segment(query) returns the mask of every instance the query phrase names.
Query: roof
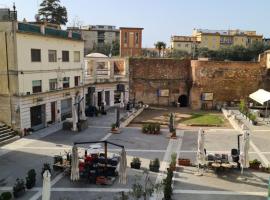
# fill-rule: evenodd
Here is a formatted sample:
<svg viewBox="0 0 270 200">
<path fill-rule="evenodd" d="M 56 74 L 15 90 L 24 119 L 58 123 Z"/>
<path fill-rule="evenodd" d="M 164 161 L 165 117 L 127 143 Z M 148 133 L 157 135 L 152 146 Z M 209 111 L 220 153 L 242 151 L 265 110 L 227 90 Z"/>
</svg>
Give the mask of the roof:
<svg viewBox="0 0 270 200">
<path fill-rule="evenodd" d="M 136 29 L 143 30 L 145 28 L 135 27 L 119 27 L 120 31 L 122 29 Z"/>
<path fill-rule="evenodd" d="M 105 55 L 100 53 L 91 53 L 85 56 L 88 58 L 107 58 L 109 57 Z"/>
<path fill-rule="evenodd" d="M 260 89 L 255 92 L 249 95 L 250 98 L 263 105 L 266 102 L 270 100 L 270 92 L 266 91 L 262 89 Z"/>
</svg>

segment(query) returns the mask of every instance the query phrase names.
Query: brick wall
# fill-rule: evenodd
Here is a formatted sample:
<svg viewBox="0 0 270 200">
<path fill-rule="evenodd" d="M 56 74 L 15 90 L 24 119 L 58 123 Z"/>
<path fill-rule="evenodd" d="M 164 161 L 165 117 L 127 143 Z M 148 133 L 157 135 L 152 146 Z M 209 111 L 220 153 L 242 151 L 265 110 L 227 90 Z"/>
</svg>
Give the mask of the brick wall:
<svg viewBox="0 0 270 200">
<path fill-rule="evenodd" d="M 170 105 L 170 103 L 174 101 L 178 101 L 178 97 L 181 95 L 185 95 L 189 96 L 190 75 L 190 60 L 168 59 L 162 59 L 140 58 L 129 58 L 130 82 L 130 97 L 132 100 L 135 96 L 136 101 L 142 101 L 145 103 L 155 105 Z M 169 90 L 169 96 L 159 97 L 157 90 Z"/>
<path fill-rule="evenodd" d="M 262 87 L 263 80 L 263 76 L 262 76 L 265 72 L 265 68 L 262 63 L 254 62 L 239 62 L 205 61 L 199 61 L 191 61 L 192 75 L 193 85 L 191 91 L 190 98 L 190 102 L 193 109 L 201 108 L 202 103 L 208 103 L 208 107 L 212 107 L 212 103 L 213 105 L 226 103 L 234 101 L 236 102 L 243 98 L 247 98 L 249 94 L 253 92 Z M 201 94 L 206 92 L 213 93 L 213 102 L 203 102 L 201 100 Z"/>
</svg>

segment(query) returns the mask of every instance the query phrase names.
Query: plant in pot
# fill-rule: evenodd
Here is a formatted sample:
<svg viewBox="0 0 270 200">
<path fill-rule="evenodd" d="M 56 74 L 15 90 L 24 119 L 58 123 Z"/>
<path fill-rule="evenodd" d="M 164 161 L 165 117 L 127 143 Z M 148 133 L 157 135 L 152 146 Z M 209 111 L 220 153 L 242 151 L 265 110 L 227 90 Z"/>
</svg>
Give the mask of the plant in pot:
<svg viewBox="0 0 270 200">
<path fill-rule="evenodd" d="M 155 172 L 159 172 L 160 164 L 160 162 L 158 158 L 154 158 L 156 159 L 150 161 L 149 168 L 150 171 Z"/>
<path fill-rule="evenodd" d="M 163 191 L 164 189 L 163 193 L 164 191 L 164 200 L 169 200 L 173 199 L 171 198 L 173 190 L 172 192 L 172 184 L 173 172 L 169 167 L 167 170 L 167 175 L 165 179 L 163 181 L 164 186 Z"/>
<path fill-rule="evenodd" d="M 36 173 L 34 169 L 32 169 L 28 171 L 26 179 L 26 188 L 29 189 L 33 188 L 35 186 L 36 182 Z"/>
<path fill-rule="evenodd" d="M 176 167 L 176 161 L 177 155 L 175 152 L 171 154 L 171 159 L 170 168 L 173 170 L 171 171 L 175 171 Z"/>
<path fill-rule="evenodd" d="M 138 157 L 134 157 L 131 163 L 130 162 L 131 168 L 137 169 L 140 169 L 141 163 L 140 159 Z"/>
<path fill-rule="evenodd" d="M 256 117 L 257 116 L 251 113 L 249 117 L 249 118 L 252 122 L 253 125 L 257 125 Z"/>
<path fill-rule="evenodd" d="M 144 133 L 148 133 L 149 129 L 149 125 L 148 124 L 144 124 L 142 127 L 142 132 Z"/>
<path fill-rule="evenodd" d="M 249 162 L 251 170 L 252 169 L 258 170 L 260 168 L 261 162 L 259 160 L 255 159 L 254 160 Z"/>
<path fill-rule="evenodd" d="M 9 192 L 3 192 L 0 196 L 0 200 L 11 200 L 12 198 L 12 194 Z"/>
<path fill-rule="evenodd" d="M 158 124 L 153 125 L 155 126 L 155 134 L 159 134 L 160 132 L 160 124 L 156 123 Z"/>
<path fill-rule="evenodd" d="M 13 196 L 16 198 L 21 197 L 25 192 L 25 184 L 23 179 L 21 179 L 17 178 L 14 186 L 13 187 Z"/>
<path fill-rule="evenodd" d="M 44 163 L 43 166 L 41 173 L 42 179 L 43 177 L 43 175 L 46 170 L 48 170 L 51 174 L 51 168 L 49 163 Z"/>
<path fill-rule="evenodd" d="M 178 158 L 178 165 L 186 166 L 190 166 L 191 162 L 190 164 L 190 159 L 180 158 Z"/>
</svg>

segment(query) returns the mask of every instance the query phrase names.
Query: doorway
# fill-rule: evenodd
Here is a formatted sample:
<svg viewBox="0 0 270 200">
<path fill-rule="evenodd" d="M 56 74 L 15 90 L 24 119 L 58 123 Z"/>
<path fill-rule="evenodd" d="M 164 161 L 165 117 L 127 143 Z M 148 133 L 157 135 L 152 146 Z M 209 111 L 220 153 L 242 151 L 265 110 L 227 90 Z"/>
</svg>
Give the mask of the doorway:
<svg viewBox="0 0 270 200">
<path fill-rule="evenodd" d="M 110 106 L 110 91 L 105 91 L 105 101 L 107 106 Z"/>
<path fill-rule="evenodd" d="M 97 101 L 99 108 L 101 106 L 102 102 L 102 92 L 98 92 L 98 98 L 97 96 L 98 99 L 98 103 Z"/>
<path fill-rule="evenodd" d="M 188 105 L 188 96 L 186 95 L 180 95 L 178 99 L 178 103 L 180 103 L 180 107 L 187 107 Z"/>
<path fill-rule="evenodd" d="M 30 110 L 31 126 L 32 129 L 36 130 L 41 129 L 45 127 L 45 105 L 39 105 L 37 106 L 31 107 Z"/>
<path fill-rule="evenodd" d="M 51 102 L 51 119 L 52 123 L 55 123 L 56 121 L 56 102 Z"/>
</svg>

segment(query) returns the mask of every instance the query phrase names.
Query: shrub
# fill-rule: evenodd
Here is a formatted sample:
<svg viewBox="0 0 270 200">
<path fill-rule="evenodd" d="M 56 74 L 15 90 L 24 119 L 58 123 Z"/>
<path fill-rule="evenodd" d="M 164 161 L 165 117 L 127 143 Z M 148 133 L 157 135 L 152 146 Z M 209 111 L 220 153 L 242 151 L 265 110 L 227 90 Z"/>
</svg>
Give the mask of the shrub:
<svg viewBox="0 0 270 200">
<path fill-rule="evenodd" d="M 142 127 L 142 131 L 143 133 L 158 134 L 160 133 L 160 124 L 156 123 L 147 123 L 149 124 L 144 124 Z"/>
<path fill-rule="evenodd" d="M 176 161 L 177 155 L 175 152 L 171 154 L 171 163 L 174 167 L 176 165 Z"/>
<path fill-rule="evenodd" d="M 12 198 L 12 194 L 9 192 L 3 192 L 0 196 L 0 200 L 11 200 Z"/>
<path fill-rule="evenodd" d="M 29 189 L 33 188 L 35 186 L 36 182 L 36 173 L 34 169 L 30 169 L 32 170 L 29 170 L 26 178 L 26 188 Z"/>
<path fill-rule="evenodd" d="M 140 158 L 139 157 L 135 157 L 132 159 L 132 163 L 141 163 Z"/>
<path fill-rule="evenodd" d="M 25 184 L 23 179 L 21 179 L 17 178 L 16 181 L 16 182 L 13 187 L 13 194 L 15 198 L 19 197 L 23 195 L 25 191 Z"/>
<path fill-rule="evenodd" d="M 164 200 L 171 200 L 172 190 L 172 184 L 173 172 L 169 167 L 167 170 L 167 175 L 165 179 L 163 180 L 164 186 Z"/>
</svg>

